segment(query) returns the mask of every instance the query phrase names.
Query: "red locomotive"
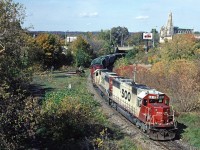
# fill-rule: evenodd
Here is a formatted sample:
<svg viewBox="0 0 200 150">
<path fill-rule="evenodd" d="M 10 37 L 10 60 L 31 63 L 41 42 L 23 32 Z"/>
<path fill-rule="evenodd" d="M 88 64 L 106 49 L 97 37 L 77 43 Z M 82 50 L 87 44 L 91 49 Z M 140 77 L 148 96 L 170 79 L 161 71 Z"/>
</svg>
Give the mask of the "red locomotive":
<svg viewBox="0 0 200 150">
<path fill-rule="evenodd" d="M 109 105 L 113 107 L 138 127 L 148 134 L 151 139 L 158 140 L 170 140 L 175 138 L 177 128 L 176 127 L 176 122 L 174 118 L 174 112 L 171 106 L 169 105 L 170 101 L 169 97 L 165 94 L 154 89 L 150 88 L 145 85 L 140 84 L 136 83 L 131 79 L 121 77 L 117 75 L 117 74 L 106 69 L 102 66 L 91 66 L 91 73 L 93 84 L 99 88 L 102 94 L 106 96 L 108 101 L 109 101 Z"/>
</svg>

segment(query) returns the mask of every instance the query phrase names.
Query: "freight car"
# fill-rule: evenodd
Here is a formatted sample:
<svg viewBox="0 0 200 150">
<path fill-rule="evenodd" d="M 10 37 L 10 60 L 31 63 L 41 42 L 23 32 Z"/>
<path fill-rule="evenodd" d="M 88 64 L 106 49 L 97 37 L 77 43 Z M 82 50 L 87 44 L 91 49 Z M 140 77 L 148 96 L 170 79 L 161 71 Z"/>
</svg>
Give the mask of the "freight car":
<svg viewBox="0 0 200 150">
<path fill-rule="evenodd" d="M 106 68 L 112 70 L 113 65 L 116 60 L 120 58 L 125 56 L 125 53 L 115 53 L 113 54 L 105 55 L 97 58 L 92 61 L 91 64 L 90 70 L 91 78 L 93 78 L 93 74 L 96 69 L 104 69 Z"/>
<path fill-rule="evenodd" d="M 92 79 L 94 87 L 95 86 L 101 91 L 101 95 L 104 95 L 108 101 L 110 106 L 114 107 L 118 111 L 130 121 L 143 131 L 146 132 L 149 137 L 154 140 L 170 140 L 175 138 L 176 130 L 177 130 L 176 126 L 176 122 L 174 116 L 174 111 L 170 105 L 170 101 L 169 97 L 165 94 L 156 90 L 141 84 L 136 83 L 131 79 L 121 77 L 117 75 L 117 74 L 106 69 L 97 69 L 93 71 Z"/>
</svg>

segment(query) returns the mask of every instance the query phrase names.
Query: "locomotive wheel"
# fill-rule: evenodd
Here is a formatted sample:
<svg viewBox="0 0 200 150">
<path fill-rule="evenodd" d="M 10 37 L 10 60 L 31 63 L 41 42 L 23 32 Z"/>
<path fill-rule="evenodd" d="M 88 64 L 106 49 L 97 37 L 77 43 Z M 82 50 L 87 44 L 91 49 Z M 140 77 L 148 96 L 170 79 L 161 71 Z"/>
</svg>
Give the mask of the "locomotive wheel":
<svg viewBox="0 0 200 150">
<path fill-rule="evenodd" d="M 112 103 L 112 101 L 109 97 L 109 105 L 113 104 Z"/>
<path fill-rule="evenodd" d="M 137 128 L 141 128 L 139 127 L 141 126 L 139 121 L 137 121 L 136 124 Z"/>
<path fill-rule="evenodd" d="M 117 103 L 116 102 L 115 105 L 116 107 L 115 108 L 117 112 L 118 108 Z"/>
<path fill-rule="evenodd" d="M 142 124 L 141 128 L 144 133 L 147 133 L 147 126 L 146 125 L 142 123 Z"/>
<path fill-rule="evenodd" d="M 103 97 L 104 96 L 103 92 L 100 93 L 101 97 Z"/>
</svg>

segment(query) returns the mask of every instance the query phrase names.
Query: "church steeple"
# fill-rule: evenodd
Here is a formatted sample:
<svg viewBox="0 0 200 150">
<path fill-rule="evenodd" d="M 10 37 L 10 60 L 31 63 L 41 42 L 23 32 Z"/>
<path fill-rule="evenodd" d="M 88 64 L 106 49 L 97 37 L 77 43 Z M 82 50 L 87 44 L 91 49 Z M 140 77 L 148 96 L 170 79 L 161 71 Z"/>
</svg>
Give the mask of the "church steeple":
<svg viewBox="0 0 200 150">
<path fill-rule="evenodd" d="M 160 41 L 161 43 L 165 41 L 165 39 L 171 40 L 174 34 L 174 29 L 172 17 L 172 12 L 170 12 L 169 15 L 168 20 L 166 26 L 162 26 L 160 32 Z"/>
<path fill-rule="evenodd" d="M 174 30 L 172 16 L 172 12 L 170 12 L 167 23 L 166 27 L 167 31 L 166 30 L 167 34 L 166 32 L 167 36 L 172 36 L 174 34 Z"/>
</svg>

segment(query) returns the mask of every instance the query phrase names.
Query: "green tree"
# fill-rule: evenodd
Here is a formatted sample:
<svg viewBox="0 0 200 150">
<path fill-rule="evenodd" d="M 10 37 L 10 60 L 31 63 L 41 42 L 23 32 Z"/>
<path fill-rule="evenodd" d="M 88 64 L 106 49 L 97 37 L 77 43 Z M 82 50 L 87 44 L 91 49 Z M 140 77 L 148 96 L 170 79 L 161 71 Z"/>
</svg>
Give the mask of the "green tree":
<svg viewBox="0 0 200 150">
<path fill-rule="evenodd" d="M 125 42 L 128 38 L 129 36 L 129 32 L 127 28 L 126 27 L 122 27 L 118 26 L 120 27 L 113 27 L 111 30 L 111 39 L 115 46 L 123 46 Z"/>
<path fill-rule="evenodd" d="M 101 30 L 101 31 L 98 35 L 98 37 L 99 39 L 107 41 L 107 42 L 110 41 L 111 36 L 110 38 L 111 34 L 109 33 L 112 31 L 108 30 Z"/>
<path fill-rule="evenodd" d="M 152 29 L 151 32 L 153 35 L 152 43 L 153 41 L 154 43 L 153 42 L 154 46 L 157 46 L 159 43 L 159 34 L 157 30 L 156 29 Z"/>
<path fill-rule="evenodd" d="M 134 46 L 144 45 L 144 41 L 142 35 L 143 37 L 142 33 L 143 34 L 142 32 L 137 32 L 139 33 L 135 33 L 131 34 L 127 41 L 127 44 L 130 45 L 136 45 Z"/>
<path fill-rule="evenodd" d="M 89 66 L 93 52 L 90 45 L 82 36 L 78 36 L 76 41 L 73 42 L 70 46 L 70 48 L 74 56 L 75 61 L 75 65 L 78 66 Z"/>
<path fill-rule="evenodd" d="M 32 71 L 27 54 L 27 49 L 28 49 L 25 37 L 26 37 L 26 33 L 24 31 L 21 27 L 25 15 L 23 7 L 19 3 L 15 3 L 11 0 L 4 0 L 0 2 L 0 41 L 3 46 L 0 53 L 0 113 L 1 115 L 0 120 L 1 124 L 0 137 L 0 149 L 26 149 L 25 144 L 30 145 L 34 138 L 35 128 L 36 123 L 34 115 L 38 113 L 37 106 L 37 101 L 32 98 L 27 96 L 28 94 L 28 83 L 30 82 L 32 75 Z"/>
<path fill-rule="evenodd" d="M 30 70 L 26 70 L 29 69 L 29 64 L 27 59 L 26 50 L 26 42 L 24 37 L 26 33 L 22 30 L 21 25 L 24 16 L 23 15 L 23 8 L 20 4 L 16 3 L 13 3 L 12 0 L 6 0 L 4 1 L 0 1 L 0 32 L 1 36 L 0 41 L 4 47 L 0 54 L 0 77 L 1 87 L 5 84 L 9 84 L 9 89 L 11 88 L 17 90 L 17 83 L 21 81 L 22 83 L 28 81 L 29 77 Z"/>
<path fill-rule="evenodd" d="M 114 45 L 112 40 L 111 39 L 111 30 L 101 30 L 101 32 L 96 35 L 98 36 L 94 37 L 93 38 L 92 43 L 91 41 L 89 42 L 97 57 L 98 56 L 109 54 L 114 52 Z"/>
<path fill-rule="evenodd" d="M 196 40 L 193 35 L 189 34 L 183 34 L 181 35 L 175 35 L 173 38 L 173 40 L 167 42 L 162 45 L 161 46 L 161 55 L 162 59 L 172 61 L 170 60 L 181 59 L 194 59 L 197 52 L 199 48 L 198 47 L 196 44 L 197 41 Z"/>
</svg>

